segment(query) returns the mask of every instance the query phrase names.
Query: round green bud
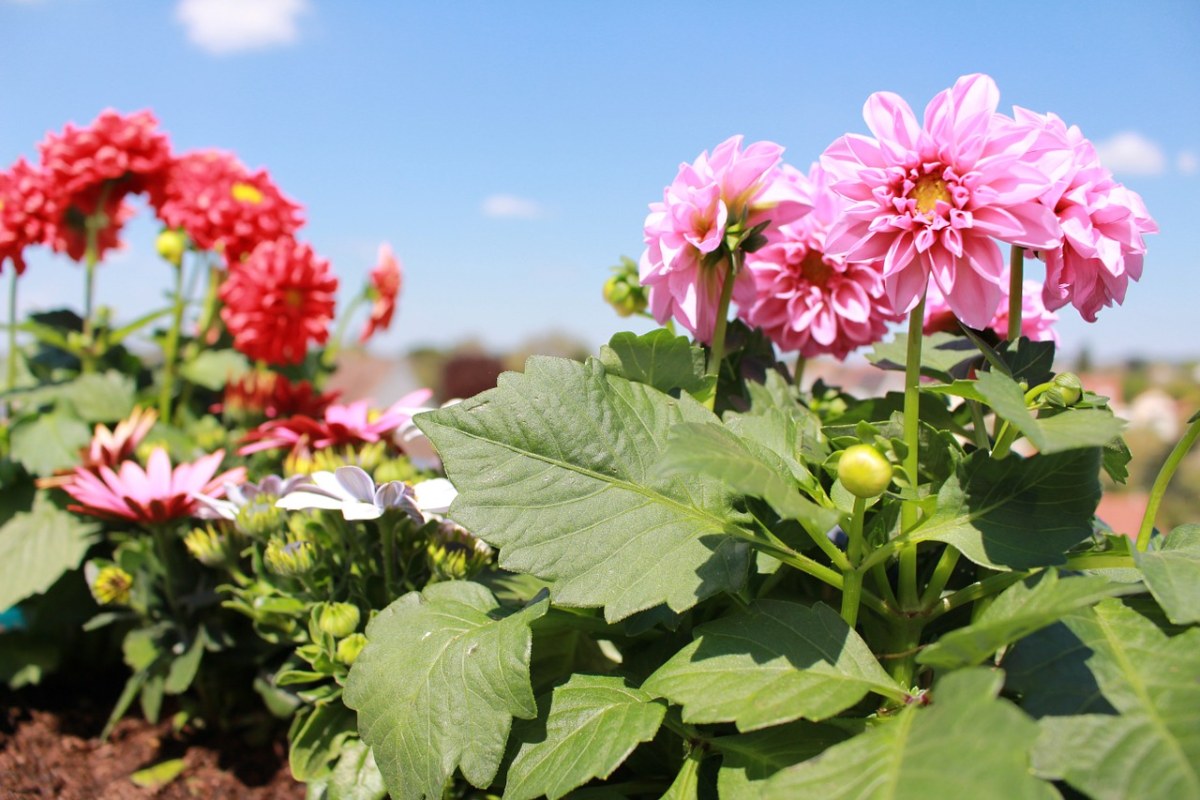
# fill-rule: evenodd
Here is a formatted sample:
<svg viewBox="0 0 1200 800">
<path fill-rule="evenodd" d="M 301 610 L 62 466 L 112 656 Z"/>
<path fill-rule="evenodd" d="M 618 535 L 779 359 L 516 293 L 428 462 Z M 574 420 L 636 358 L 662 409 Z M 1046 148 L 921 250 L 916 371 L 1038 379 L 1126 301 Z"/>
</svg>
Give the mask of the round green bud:
<svg viewBox="0 0 1200 800">
<path fill-rule="evenodd" d="M 335 655 L 338 662 L 346 666 L 352 665 L 368 642 L 364 634 L 360 633 L 353 633 L 338 642 Z"/>
<path fill-rule="evenodd" d="M 865 444 L 856 444 L 842 452 L 837 469 L 838 478 L 845 488 L 857 497 L 865 499 L 875 497 L 883 493 L 890 483 L 893 475 L 893 468 L 890 462 L 872 446 Z"/>
<path fill-rule="evenodd" d="M 269 570 L 277 575 L 294 576 L 307 573 L 315 566 L 316 556 L 315 548 L 311 541 L 289 537 L 288 539 L 273 538 L 269 541 L 264 556 L 264 560 Z"/>
<path fill-rule="evenodd" d="M 360 612 L 357 606 L 349 603 L 325 603 L 318 614 L 318 626 L 321 631 L 335 638 L 346 637 L 355 632 L 360 622 Z"/>
<path fill-rule="evenodd" d="M 1052 404 L 1070 407 L 1078 403 L 1082 396 L 1082 383 L 1075 373 L 1066 372 L 1056 375 L 1053 381 L 1053 387 L 1047 390 L 1047 398 Z"/>
<path fill-rule="evenodd" d="M 182 231 L 175 229 L 165 229 L 158 236 L 156 240 L 156 248 L 162 258 L 175 266 L 180 266 L 187 246 L 187 237 Z"/>
</svg>

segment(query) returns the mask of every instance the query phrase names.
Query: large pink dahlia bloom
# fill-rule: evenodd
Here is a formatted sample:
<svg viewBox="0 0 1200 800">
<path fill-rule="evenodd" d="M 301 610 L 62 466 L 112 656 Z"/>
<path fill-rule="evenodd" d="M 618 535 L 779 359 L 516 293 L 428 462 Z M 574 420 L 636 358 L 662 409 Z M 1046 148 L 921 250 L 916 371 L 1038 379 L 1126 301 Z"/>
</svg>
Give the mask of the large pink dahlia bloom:
<svg viewBox="0 0 1200 800">
<path fill-rule="evenodd" d="M 740 314 L 750 325 L 760 327 L 783 351 L 798 351 L 805 358 L 827 353 L 841 359 L 857 348 L 880 340 L 887 331 L 887 322 L 897 319 L 884 295 L 881 260 L 871 263 L 851 263 L 825 253 L 826 236 L 841 214 L 846 201 L 829 189 L 827 173 L 814 163 L 807 177 L 787 167 L 800 194 L 813 208 L 804 218 L 780 227 L 770 244 L 747 256 L 746 267 L 756 283 L 754 302 L 740 306 Z"/>
<path fill-rule="evenodd" d="M 1063 150 L 1071 156 L 1064 167 L 1058 170 L 1054 183 L 1039 200 L 1057 215 L 1063 231 L 1061 246 L 1039 251 L 1046 264 L 1047 278 L 1044 287 L 1044 301 L 1049 308 L 1056 309 L 1071 302 L 1088 322 L 1094 322 L 1100 308 L 1122 303 L 1130 280 L 1138 280 L 1142 273 L 1145 246 L 1143 235 L 1159 231 L 1139 195 L 1113 180 L 1111 172 L 1102 166 L 1092 143 L 1085 138 L 1077 126 L 1069 127 L 1054 114 L 1042 115 L 1017 107 L 1014 111 L 1017 121 L 1040 131 L 1047 149 L 1052 153 Z"/>
<path fill-rule="evenodd" d="M 854 264 L 882 259 L 886 294 L 899 312 L 912 309 L 924 293 L 931 275 L 958 317 L 974 328 L 987 326 L 1003 294 L 1004 259 L 994 239 L 1029 248 L 1057 248 L 1062 234 L 1057 220 L 1037 199 L 1048 190 L 1051 178 L 1028 156 L 1038 132 L 996 113 L 1000 93 L 990 77 L 977 74 L 961 77 L 953 87 L 936 95 L 926 107 L 923 124 L 919 124 L 909 105 L 897 95 L 883 91 L 869 96 L 863 114 L 874 138 L 849 134 L 832 143 L 821 157 L 822 166 L 833 176 L 832 188 L 853 202 L 826 238 L 826 251 Z"/>
<path fill-rule="evenodd" d="M 681 165 L 674 181 L 664 191 L 663 201 L 651 203 L 643 231 L 647 248 L 639 263 L 639 280 L 649 291 L 649 310 L 660 324 L 674 317 L 701 341 L 709 342 L 713 334 L 720 297 L 728 267 L 727 263 L 705 264 L 706 258 L 720 248 L 731 225 L 741 225 L 744 230 L 768 221 L 772 222 L 764 232 L 769 242 L 782 224 L 796 220 L 810 208 L 795 192 L 793 184 L 784 178 L 780 164 L 783 148 L 771 142 L 756 142 L 743 149 L 740 134 L 701 154 L 694 163 Z M 744 270 L 736 276 L 733 297 L 739 304 L 754 301 L 754 280 Z"/>
</svg>

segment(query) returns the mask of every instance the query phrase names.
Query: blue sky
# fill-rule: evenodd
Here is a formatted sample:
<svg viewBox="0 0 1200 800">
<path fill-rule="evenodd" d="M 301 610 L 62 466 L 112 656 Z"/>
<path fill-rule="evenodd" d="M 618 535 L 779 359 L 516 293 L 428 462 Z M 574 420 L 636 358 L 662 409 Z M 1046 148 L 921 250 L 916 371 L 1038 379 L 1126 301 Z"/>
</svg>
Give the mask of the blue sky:
<svg viewBox="0 0 1200 800">
<path fill-rule="evenodd" d="M 871 91 L 895 90 L 917 109 L 962 74 L 983 71 L 997 79 L 1003 104 L 1055 112 L 1099 144 L 1118 179 L 1141 193 L 1163 232 L 1150 238 L 1144 278 L 1130 288 L 1125 307 L 1104 310 L 1093 326 L 1065 308 L 1060 329 L 1068 353 L 1087 345 L 1100 357 L 1200 357 L 1200 4 L 1194 0 L 1131 2 L 781 3 L 655 2 L 334 2 L 330 0 L 0 0 L 0 28 L 7 53 L 0 63 L 0 164 L 36 155 L 36 142 L 68 121 L 87 124 L 102 108 L 153 109 L 178 151 L 211 146 L 236 152 L 249 166 L 266 166 L 284 191 L 305 206 L 309 222 L 301 235 L 331 261 L 345 288 L 361 285 L 380 241 L 390 241 L 406 266 L 406 288 L 393 329 L 372 345 L 381 354 L 473 337 L 498 350 L 550 329 L 571 333 L 595 346 L 623 327 L 649 328 L 618 319 L 598 297 L 610 264 L 642 252 L 642 219 L 679 165 L 735 133 L 784 144 L 788 161 L 805 169 L 833 139 L 848 131 L 865 132 L 860 109 Z M 127 319 L 159 302 L 169 283 L 166 268 L 153 257 L 153 222 L 145 209 L 126 235 L 129 247 L 101 269 L 98 295 Z M 24 306 L 79 305 L 83 285 L 73 264 L 39 254 L 22 282 Z"/>
</svg>

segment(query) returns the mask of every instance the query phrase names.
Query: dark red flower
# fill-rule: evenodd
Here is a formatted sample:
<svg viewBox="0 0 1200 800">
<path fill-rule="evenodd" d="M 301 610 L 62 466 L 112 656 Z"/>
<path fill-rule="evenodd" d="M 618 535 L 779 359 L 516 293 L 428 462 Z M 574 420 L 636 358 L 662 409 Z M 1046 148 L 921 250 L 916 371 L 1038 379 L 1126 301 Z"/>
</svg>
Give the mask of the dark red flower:
<svg viewBox="0 0 1200 800">
<path fill-rule="evenodd" d="M 256 417 L 271 419 L 301 415 L 312 417 L 322 416 L 327 408 L 339 397 L 340 391 L 321 393 L 307 380 L 293 382 L 278 373 L 253 371 L 240 379 L 227 383 L 222 402 L 212 406 L 211 411 L 218 414 L 225 413 L 237 418 Z"/>
</svg>

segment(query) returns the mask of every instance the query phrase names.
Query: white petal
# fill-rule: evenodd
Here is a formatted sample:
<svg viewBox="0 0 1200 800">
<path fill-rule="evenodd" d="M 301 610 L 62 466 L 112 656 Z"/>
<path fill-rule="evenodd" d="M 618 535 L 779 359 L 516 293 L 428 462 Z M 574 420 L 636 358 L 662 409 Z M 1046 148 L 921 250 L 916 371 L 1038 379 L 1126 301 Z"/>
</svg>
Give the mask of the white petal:
<svg viewBox="0 0 1200 800">
<path fill-rule="evenodd" d="M 446 512 L 458 494 L 451 482 L 443 477 L 420 482 L 414 485 L 413 489 L 416 496 L 416 504 L 421 511 L 427 513 L 441 514 Z"/>
<path fill-rule="evenodd" d="M 346 520 L 367 520 L 376 519 L 383 515 L 383 510 L 372 503 L 358 502 L 344 504 L 341 508 L 343 515 Z"/>
<path fill-rule="evenodd" d="M 311 477 L 315 485 L 319 488 L 332 495 L 347 501 L 353 501 L 358 499 L 349 493 L 333 472 L 325 471 L 318 471 L 311 474 Z"/>
<path fill-rule="evenodd" d="M 345 505 L 346 501 L 339 498 L 330 497 L 325 494 L 297 490 L 278 500 L 275 505 L 278 508 L 288 510 L 316 509 L 340 510 Z"/>
</svg>

